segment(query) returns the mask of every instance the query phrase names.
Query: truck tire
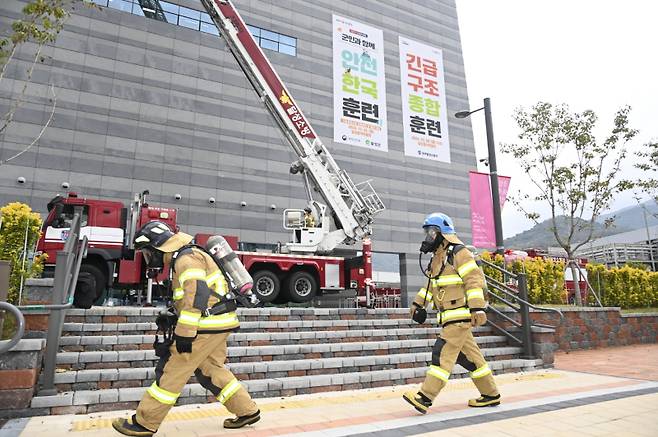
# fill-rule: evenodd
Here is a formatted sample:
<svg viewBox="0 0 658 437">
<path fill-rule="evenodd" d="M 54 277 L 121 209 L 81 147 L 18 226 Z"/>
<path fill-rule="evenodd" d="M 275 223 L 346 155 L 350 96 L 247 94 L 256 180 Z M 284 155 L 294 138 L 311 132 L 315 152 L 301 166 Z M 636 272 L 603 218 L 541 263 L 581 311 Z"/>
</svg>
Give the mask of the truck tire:
<svg viewBox="0 0 658 437">
<path fill-rule="evenodd" d="M 90 275 L 94 278 L 95 284 L 93 291 L 92 302 L 97 305 L 103 304 L 98 300 L 102 300 L 107 286 L 107 279 L 104 273 L 100 268 L 95 265 L 91 264 L 82 264 L 80 268 L 80 276 L 84 273 Z"/>
<path fill-rule="evenodd" d="M 78 280 L 77 280 L 73 303 L 74 307 L 84 309 L 90 309 L 95 300 L 96 284 L 94 276 L 86 272 L 81 271 L 78 276 Z"/>
<path fill-rule="evenodd" d="M 280 281 L 278 277 L 274 272 L 267 270 L 260 270 L 252 275 L 254 283 L 253 291 L 256 293 L 260 301 L 266 303 L 270 303 L 276 299 L 280 292 Z"/>
<path fill-rule="evenodd" d="M 286 287 L 287 295 L 292 302 L 302 303 L 311 301 L 316 295 L 318 290 L 318 285 L 316 280 L 312 274 L 304 271 L 298 271 L 291 274 L 286 281 Z"/>
</svg>

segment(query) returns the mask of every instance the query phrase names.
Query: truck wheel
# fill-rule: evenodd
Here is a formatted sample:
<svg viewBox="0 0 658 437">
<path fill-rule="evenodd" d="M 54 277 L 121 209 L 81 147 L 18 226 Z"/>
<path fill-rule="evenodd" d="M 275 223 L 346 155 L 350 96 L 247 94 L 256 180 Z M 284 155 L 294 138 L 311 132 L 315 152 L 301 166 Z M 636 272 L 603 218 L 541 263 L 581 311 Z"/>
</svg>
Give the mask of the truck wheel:
<svg viewBox="0 0 658 437">
<path fill-rule="evenodd" d="M 95 298 L 96 285 L 95 278 L 89 273 L 81 271 L 79 274 L 74 295 L 73 305 L 77 308 L 88 309 L 93 305 Z"/>
<path fill-rule="evenodd" d="M 94 304 L 99 305 L 103 303 L 98 300 L 102 300 L 104 293 L 106 289 L 107 280 L 102 270 L 96 266 L 92 264 L 82 264 L 80 268 L 80 274 L 84 273 L 89 275 L 93 277 L 95 282 L 95 286 L 93 290 L 92 301 Z"/>
<path fill-rule="evenodd" d="M 290 276 L 287 280 L 287 293 L 291 301 L 298 303 L 301 303 L 310 301 L 317 295 L 318 285 L 316 279 L 310 273 L 303 271 L 298 271 L 290 275 Z"/>
<path fill-rule="evenodd" d="M 260 301 L 266 303 L 274 301 L 280 293 L 280 281 L 278 277 L 275 273 L 268 270 L 261 270 L 256 272 L 253 276 L 254 285 L 253 290 L 257 295 Z"/>
</svg>

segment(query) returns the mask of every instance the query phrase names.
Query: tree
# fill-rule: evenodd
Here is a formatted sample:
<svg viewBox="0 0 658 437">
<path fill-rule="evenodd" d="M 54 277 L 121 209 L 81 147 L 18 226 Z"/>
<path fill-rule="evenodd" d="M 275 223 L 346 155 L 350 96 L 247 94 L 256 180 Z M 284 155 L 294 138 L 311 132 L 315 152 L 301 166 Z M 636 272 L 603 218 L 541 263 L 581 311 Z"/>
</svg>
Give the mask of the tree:
<svg viewBox="0 0 658 437">
<path fill-rule="evenodd" d="M 517 109 L 513 117 L 521 130 L 519 143 L 502 145 L 503 152 L 512 156 L 528 176 L 537 190 L 534 194 L 522 193 L 512 200 L 528 218 L 539 224 L 540 214 L 526 202 L 531 201 L 549 206 L 551 217 L 551 230 L 557 244 L 565 250 L 569 260 L 573 260 L 577 250 L 595 237 L 595 222 L 608 208 L 615 195 L 631 188 L 631 184 L 619 177 L 620 167 L 627 154 L 627 144 L 638 132 L 630 128 L 628 117 L 631 107 L 623 107 L 617 111 L 611 133 L 600 143 L 593 134 L 598 118 L 592 110 L 572 113 L 567 105 L 554 106 L 545 102 L 539 102 L 528 111 L 523 108 Z M 580 294 L 576 292 L 576 304 L 582 305 Z M 576 268 L 572 265 L 573 278 L 578 278 Z M 605 221 L 606 227 L 612 225 L 613 218 Z M 564 219 L 566 225 L 557 226 L 560 219 Z M 584 235 L 576 240 L 576 234 Z"/>
<path fill-rule="evenodd" d="M 640 203 L 642 194 L 650 196 L 658 205 L 658 141 L 653 141 L 643 145 L 641 149 L 635 152 L 636 157 L 638 158 L 634 166 L 638 170 L 641 176 L 630 182 L 640 191 L 636 195 L 636 200 Z"/>
<path fill-rule="evenodd" d="M 45 256 L 37 256 L 31 263 L 28 258 L 28 253 L 35 245 L 40 235 L 40 230 L 42 223 L 40 215 L 32 210 L 27 204 L 15 202 L 0 208 L 0 259 L 9 261 L 11 265 L 9 293 L 7 300 L 12 303 L 19 303 L 19 292 L 25 279 L 38 276 L 43 270 L 43 264 Z"/>
<path fill-rule="evenodd" d="M 0 135 L 4 134 L 12 123 L 16 113 L 25 102 L 35 67 L 38 63 L 43 63 L 45 59 L 42 53 L 44 46 L 55 41 L 70 13 L 78 3 L 82 3 L 86 5 L 96 6 L 84 0 L 31 0 L 23 9 L 23 18 L 13 22 L 7 35 L 0 38 L 0 82 L 4 79 L 9 65 L 19 50 L 23 47 L 28 51 L 31 61 L 27 69 L 27 76 L 19 93 L 10 101 L 8 109 L 0 121 Z M 33 145 L 37 143 L 53 120 L 56 108 L 57 98 L 54 86 L 50 83 L 49 90 L 51 107 L 49 117 L 36 137 L 20 151 L 4 160 L 0 160 L 0 165 L 15 159 L 29 150 Z"/>
</svg>

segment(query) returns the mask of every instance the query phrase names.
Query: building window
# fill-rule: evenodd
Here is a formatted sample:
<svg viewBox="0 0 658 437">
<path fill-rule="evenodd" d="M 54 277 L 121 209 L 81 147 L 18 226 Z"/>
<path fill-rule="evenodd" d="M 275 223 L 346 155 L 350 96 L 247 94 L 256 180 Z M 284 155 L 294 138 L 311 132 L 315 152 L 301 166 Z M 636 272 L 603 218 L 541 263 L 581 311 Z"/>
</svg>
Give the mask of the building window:
<svg viewBox="0 0 658 437">
<path fill-rule="evenodd" d="M 163 1 L 153 0 L 89 0 L 99 5 L 172 24 L 214 35 L 219 36 L 219 32 L 210 17 L 207 13 Z M 258 45 L 263 48 L 296 57 L 296 38 L 247 24 L 248 28 Z"/>
</svg>

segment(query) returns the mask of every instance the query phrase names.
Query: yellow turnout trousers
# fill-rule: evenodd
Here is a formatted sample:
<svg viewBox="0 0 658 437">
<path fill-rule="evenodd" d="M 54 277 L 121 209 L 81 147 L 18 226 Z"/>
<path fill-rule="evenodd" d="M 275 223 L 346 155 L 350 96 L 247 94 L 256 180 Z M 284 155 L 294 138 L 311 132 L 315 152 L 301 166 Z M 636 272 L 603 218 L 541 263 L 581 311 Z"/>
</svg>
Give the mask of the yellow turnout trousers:
<svg viewBox="0 0 658 437">
<path fill-rule="evenodd" d="M 420 390 L 423 394 L 433 401 L 441 390 L 447 383 L 453 368 L 456 363 L 469 370 L 472 381 L 482 395 L 495 396 L 499 394 L 492 373 L 481 352 L 472 334 L 472 326 L 470 322 L 451 323 L 443 327 L 439 338 L 433 348 L 432 357 L 432 362 Z"/>
<path fill-rule="evenodd" d="M 156 379 L 146 392 L 137 409 L 137 423 L 153 431 L 157 431 L 161 423 L 170 409 L 175 403 L 181 391 L 192 374 L 196 375 L 199 383 L 214 394 L 217 398 L 231 413 L 241 416 L 254 414 L 258 409 L 245 388 L 238 381 L 232 373 L 224 365 L 227 353 L 227 339 L 230 333 L 199 334 L 193 342 L 192 353 L 181 354 L 177 352 L 175 344 L 170 347 L 171 356 L 167 359 L 161 372 L 156 367 Z"/>
</svg>

